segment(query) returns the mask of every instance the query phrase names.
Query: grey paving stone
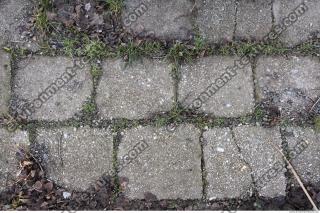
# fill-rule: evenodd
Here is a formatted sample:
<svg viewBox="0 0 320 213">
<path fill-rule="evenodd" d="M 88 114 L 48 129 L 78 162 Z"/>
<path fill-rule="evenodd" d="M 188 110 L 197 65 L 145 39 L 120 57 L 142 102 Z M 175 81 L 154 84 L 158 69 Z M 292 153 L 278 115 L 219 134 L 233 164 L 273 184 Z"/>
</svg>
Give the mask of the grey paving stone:
<svg viewBox="0 0 320 213">
<path fill-rule="evenodd" d="M 110 174 L 113 170 L 113 137 L 111 131 L 107 129 L 91 129 L 88 127 L 83 127 L 78 129 L 71 127 L 65 127 L 67 128 L 51 129 L 39 129 L 36 138 L 36 145 L 33 146 L 32 151 L 34 155 L 41 159 L 41 163 L 47 172 L 48 178 L 65 187 L 71 190 L 85 190 L 93 183 L 97 180 L 104 174 Z"/>
<path fill-rule="evenodd" d="M 266 129 L 268 128 L 245 126 L 241 126 L 234 129 L 235 138 L 236 142 L 240 148 L 242 155 L 244 159 L 251 167 L 253 176 L 259 195 L 263 197 L 268 197 L 272 198 L 280 196 L 285 196 L 286 192 L 285 164 L 280 153 L 279 153 L 271 143 L 277 146 L 281 147 L 281 137 L 280 132 L 278 128 Z"/>
<path fill-rule="evenodd" d="M 31 0 L 2 0 L 0 3 L 0 46 L 10 41 L 18 43 L 15 44 L 20 44 L 24 42 L 26 38 L 23 38 L 24 27 L 28 21 L 28 19 L 32 14 L 32 8 L 36 5 L 35 1 Z"/>
<path fill-rule="evenodd" d="M 27 148 L 29 144 L 29 142 L 28 135 L 26 131 L 23 131 L 9 132 L 5 129 L 0 128 L 0 191 L 4 190 L 6 187 L 13 183 L 12 181 L 15 179 L 16 175 L 19 170 L 18 166 L 18 162 L 16 158 L 16 153 L 18 150 L 19 146 Z"/>
<path fill-rule="evenodd" d="M 294 119 L 298 117 L 306 117 L 306 115 L 312 106 L 315 99 L 320 95 L 319 88 L 320 73 L 319 68 L 320 64 L 318 58 L 289 56 L 290 57 L 262 57 L 258 59 L 256 71 L 258 87 L 257 91 L 259 100 L 269 100 L 270 103 L 278 107 L 283 117 Z"/>
<path fill-rule="evenodd" d="M 128 183 L 123 193 L 131 199 L 144 199 L 146 194 L 153 194 L 159 199 L 200 199 L 202 195 L 201 155 L 200 138 L 200 131 L 192 125 L 187 124 L 178 126 L 174 131 L 167 131 L 166 128 L 144 127 L 139 127 L 125 131 L 119 147 L 118 162 L 125 162 L 118 176 L 128 178 Z"/>
<path fill-rule="evenodd" d="M 317 0 L 310 0 L 306 1 L 300 0 L 275 0 L 273 8 L 275 20 L 276 24 L 283 26 L 283 19 L 287 17 L 292 13 L 289 17 L 291 21 L 297 21 L 285 30 L 280 37 L 280 40 L 289 46 L 294 46 L 300 43 L 305 41 L 314 36 L 320 38 L 320 13 L 319 15 L 320 7 L 320 2 Z M 303 1 L 305 4 L 298 7 Z M 285 23 L 290 23 L 287 19 Z"/>
<path fill-rule="evenodd" d="M 235 34 L 236 38 L 242 39 L 253 40 L 261 40 L 271 31 L 272 23 L 272 0 L 258 0 L 254 1 L 250 0 L 239 1 L 237 8 L 236 23 L 236 29 Z"/>
<path fill-rule="evenodd" d="M 204 147 L 204 158 L 208 184 L 207 195 L 210 200 L 219 199 L 238 198 L 249 194 L 251 190 L 252 186 L 251 172 L 249 166 L 244 162 L 237 146 L 232 136 L 231 130 L 228 128 L 214 128 L 203 133 Z"/>
<path fill-rule="evenodd" d="M 199 29 L 201 36 L 211 43 L 219 43 L 225 41 L 232 41 L 235 27 L 236 4 L 236 0 L 214 0 L 216 1 L 208 0 L 201 0 L 197 1 L 196 0 L 197 15 L 195 19 L 195 23 Z"/>
<path fill-rule="evenodd" d="M 291 159 L 291 162 L 302 180 L 307 183 L 318 184 L 320 183 L 320 173 L 319 169 L 320 165 L 320 146 L 319 142 L 320 138 L 320 134 L 315 132 L 313 129 L 309 128 L 294 127 L 290 127 L 285 131 L 287 132 L 286 137 L 289 149 L 289 155 Z"/>
<path fill-rule="evenodd" d="M 0 115 L 8 113 L 8 109 L 10 96 L 11 87 L 10 89 L 11 71 L 10 55 L 0 50 Z"/>
<path fill-rule="evenodd" d="M 32 114 L 27 117 L 31 120 L 35 119 L 42 120 L 52 120 L 54 121 L 70 119 L 77 113 L 81 111 L 83 105 L 89 98 L 93 88 L 92 81 L 89 69 L 89 65 L 84 65 L 82 69 L 78 65 L 74 66 L 72 59 L 63 57 L 45 57 L 35 56 L 33 57 L 19 62 L 14 81 L 14 92 L 13 107 L 23 118 L 26 113 L 22 112 L 29 108 L 34 109 Z M 30 106 L 31 103 L 35 107 L 22 107 L 25 106 Z"/>
<path fill-rule="evenodd" d="M 99 114 L 102 118 L 120 118 L 137 119 L 151 116 L 152 114 L 164 111 L 168 111 L 172 108 L 174 101 L 174 90 L 173 81 L 170 75 L 171 69 L 169 62 L 156 60 L 143 59 L 141 62 L 133 62 L 135 63 L 127 67 L 125 62 L 121 60 L 108 60 L 104 62 L 103 67 L 104 72 L 97 90 L 97 102 Z"/>
<path fill-rule="evenodd" d="M 193 4 L 191 0 L 177 0 L 173 1 L 169 0 L 127 0 L 123 3 L 125 4 L 125 8 L 122 15 L 122 19 L 124 27 L 130 32 L 141 37 L 150 36 L 161 39 L 170 40 L 184 40 L 192 38 L 192 26 L 190 17 Z"/>
<path fill-rule="evenodd" d="M 185 107 L 197 109 L 202 112 L 211 113 L 216 116 L 235 117 L 248 114 L 252 112 L 254 107 L 254 98 L 252 74 L 251 66 L 249 65 L 236 71 L 227 72 L 227 67 L 233 67 L 236 57 L 230 57 L 214 56 L 200 59 L 194 63 L 182 66 L 181 71 L 182 78 L 179 84 L 178 95 L 179 101 Z M 206 88 L 211 87 L 211 92 Z"/>
</svg>

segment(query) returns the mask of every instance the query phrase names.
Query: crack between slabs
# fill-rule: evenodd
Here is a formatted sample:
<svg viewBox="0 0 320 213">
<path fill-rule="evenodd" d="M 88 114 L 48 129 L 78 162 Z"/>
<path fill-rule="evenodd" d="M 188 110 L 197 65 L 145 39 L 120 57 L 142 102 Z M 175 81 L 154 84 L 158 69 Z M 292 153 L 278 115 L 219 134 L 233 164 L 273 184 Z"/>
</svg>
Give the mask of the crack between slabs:
<svg viewBox="0 0 320 213">
<path fill-rule="evenodd" d="M 207 197 L 207 184 L 208 186 L 207 178 L 207 174 L 205 166 L 204 153 L 204 140 L 203 135 L 204 131 L 203 129 L 199 130 L 201 131 L 199 139 L 199 141 L 201 148 L 201 167 L 202 183 L 202 200 L 205 201 L 206 201 Z"/>
</svg>

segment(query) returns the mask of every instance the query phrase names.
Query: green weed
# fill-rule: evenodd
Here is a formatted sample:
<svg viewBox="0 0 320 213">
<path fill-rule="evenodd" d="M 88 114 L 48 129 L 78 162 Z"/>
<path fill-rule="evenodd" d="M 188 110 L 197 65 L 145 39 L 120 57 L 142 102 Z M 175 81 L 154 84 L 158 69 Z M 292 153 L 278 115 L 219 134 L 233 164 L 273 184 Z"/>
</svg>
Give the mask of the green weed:
<svg viewBox="0 0 320 213">
<path fill-rule="evenodd" d="M 124 5 L 123 2 L 123 0 L 106 0 L 106 2 L 108 6 L 108 7 L 110 10 L 111 11 L 116 14 L 119 14 L 121 12 Z"/>
<path fill-rule="evenodd" d="M 320 116 L 316 116 L 314 120 L 315 131 L 316 130 L 318 132 L 320 132 Z"/>
</svg>

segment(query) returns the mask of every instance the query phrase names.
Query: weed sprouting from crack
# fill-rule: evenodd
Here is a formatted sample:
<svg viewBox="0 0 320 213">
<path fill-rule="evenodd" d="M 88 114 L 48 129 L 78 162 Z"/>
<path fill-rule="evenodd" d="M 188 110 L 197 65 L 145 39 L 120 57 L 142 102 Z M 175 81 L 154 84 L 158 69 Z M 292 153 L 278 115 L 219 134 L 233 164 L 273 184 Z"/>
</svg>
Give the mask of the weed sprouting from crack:
<svg viewBox="0 0 320 213">
<path fill-rule="evenodd" d="M 106 2 L 110 11 L 116 14 L 119 14 L 121 12 L 124 5 L 123 0 L 106 0 Z"/>
<path fill-rule="evenodd" d="M 314 119 L 314 127 L 316 131 L 320 133 L 320 116 L 316 116 Z"/>
</svg>

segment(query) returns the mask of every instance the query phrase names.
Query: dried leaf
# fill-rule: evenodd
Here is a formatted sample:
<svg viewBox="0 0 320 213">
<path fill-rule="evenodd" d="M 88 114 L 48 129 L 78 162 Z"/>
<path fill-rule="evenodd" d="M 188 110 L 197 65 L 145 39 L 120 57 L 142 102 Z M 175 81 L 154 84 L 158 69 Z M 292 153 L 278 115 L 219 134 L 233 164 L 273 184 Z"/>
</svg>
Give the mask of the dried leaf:
<svg viewBox="0 0 320 213">
<path fill-rule="evenodd" d="M 52 191 L 53 187 L 53 183 L 51 182 L 49 182 L 44 185 L 44 189 L 48 191 L 48 192 Z"/>
<path fill-rule="evenodd" d="M 42 188 L 43 184 L 39 181 L 37 181 L 33 186 L 34 189 L 41 192 L 42 190 Z"/>
<path fill-rule="evenodd" d="M 27 167 L 25 166 L 33 165 L 33 162 L 29 161 L 23 161 L 22 163 L 22 167 Z"/>
</svg>

